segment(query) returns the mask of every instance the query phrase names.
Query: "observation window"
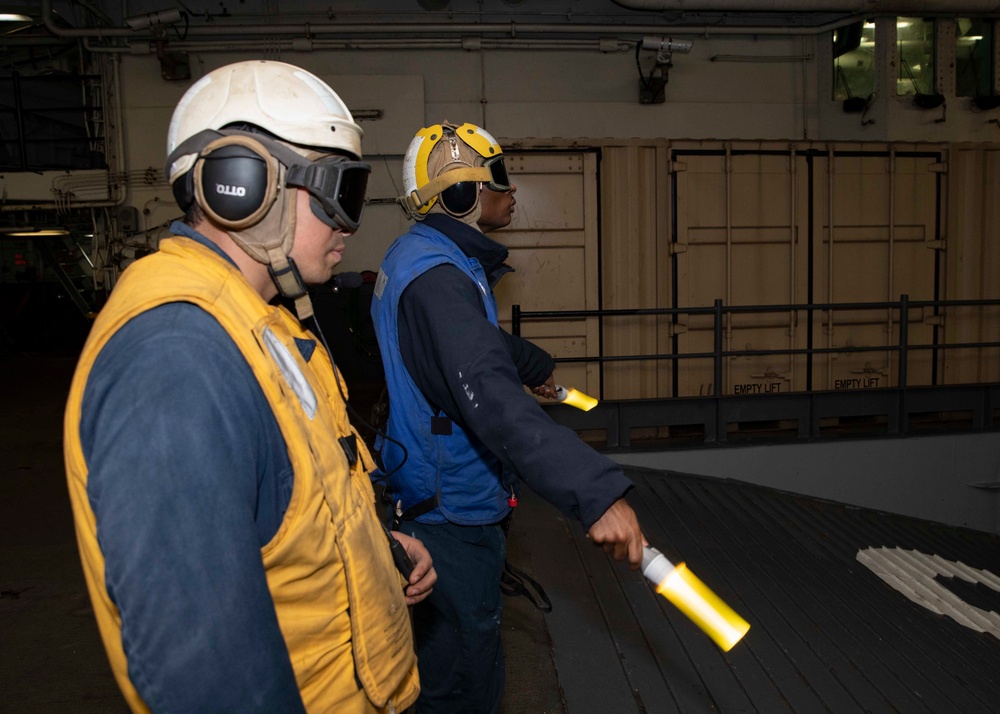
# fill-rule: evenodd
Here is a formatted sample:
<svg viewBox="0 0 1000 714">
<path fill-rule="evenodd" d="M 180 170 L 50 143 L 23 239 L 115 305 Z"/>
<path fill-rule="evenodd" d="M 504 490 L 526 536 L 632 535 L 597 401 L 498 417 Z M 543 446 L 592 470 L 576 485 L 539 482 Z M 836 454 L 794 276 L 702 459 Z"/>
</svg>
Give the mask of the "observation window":
<svg viewBox="0 0 1000 714">
<path fill-rule="evenodd" d="M 995 78 L 993 68 L 994 25 L 990 19 L 957 18 L 956 23 L 956 91 L 958 96 L 969 97 L 983 97 L 993 95 Z"/>
<path fill-rule="evenodd" d="M 836 29 L 832 32 L 834 69 L 833 88 L 833 100 L 843 100 L 858 98 L 865 99 L 874 93 L 875 75 L 875 22 L 869 21 L 859 22 Z"/>
<path fill-rule="evenodd" d="M 911 17 L 898 17 L 897 22 L 897 54 L 898 74 L 896 80 L 897 96 L 915 95 L 931 95 L 936 93 L 935 52 L 935 25 L 933 20 Z"/>
</svg>

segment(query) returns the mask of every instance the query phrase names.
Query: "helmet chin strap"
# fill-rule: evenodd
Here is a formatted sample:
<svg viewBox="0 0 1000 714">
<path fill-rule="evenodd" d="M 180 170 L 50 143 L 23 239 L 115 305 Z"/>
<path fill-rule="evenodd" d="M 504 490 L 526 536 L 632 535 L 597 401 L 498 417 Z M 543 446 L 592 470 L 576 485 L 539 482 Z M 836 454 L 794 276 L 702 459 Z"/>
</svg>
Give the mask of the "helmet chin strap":
<svg viewBox="0 0 1000 714">
<path fill-rule="evenodd" d="M 231 238 L 246 252 L 257 261 L 267 265 L 270 276 L 282 298 L 293 301 L 298 318 L 303 321 L 313 316 L 314 312 L 308 290 L 294 261 L 290 256 L 296 229 L 296 208 L 297 190 L 282 189 L 272 207 L 260 222 L 242 230 L 227 231 Z"/>
<path fill-rule="evenodd" d="M 313 316 L 314 312 L 308 290 L 294 261 L 290 256 L 286 256 L 279 250 L 269 251 L 271 258 L 268 268 L 271 277 L 278 289 L 279 294 L 282 298 L 293 300 L 298 318 L 301 322 Z"/>
</svg>

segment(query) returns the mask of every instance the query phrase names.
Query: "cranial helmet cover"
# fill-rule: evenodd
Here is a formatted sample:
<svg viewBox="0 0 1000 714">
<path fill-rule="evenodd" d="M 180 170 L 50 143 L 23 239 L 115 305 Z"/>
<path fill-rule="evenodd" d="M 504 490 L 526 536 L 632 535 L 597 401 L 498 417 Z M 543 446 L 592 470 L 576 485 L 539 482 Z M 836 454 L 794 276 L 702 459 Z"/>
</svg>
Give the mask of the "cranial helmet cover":
<svg viewBox="0 0 1000 714">
<path fill-rule="evenodd" d="M 432 212 L 442 212 L 475 226 L 481 212 L 479 200 L 480 187 L 484 184 L 493 190 L 508 191 L 510 186 L 503 160 L 503 152 L 494 137 L 484 129 L 468 122 L 459 126 L 446 122 L 419 129 L 412 140 L 404 157 L 403 168 L 404 194 L 396 200 L 413 219 L 421 220 Z"/>
</svg>

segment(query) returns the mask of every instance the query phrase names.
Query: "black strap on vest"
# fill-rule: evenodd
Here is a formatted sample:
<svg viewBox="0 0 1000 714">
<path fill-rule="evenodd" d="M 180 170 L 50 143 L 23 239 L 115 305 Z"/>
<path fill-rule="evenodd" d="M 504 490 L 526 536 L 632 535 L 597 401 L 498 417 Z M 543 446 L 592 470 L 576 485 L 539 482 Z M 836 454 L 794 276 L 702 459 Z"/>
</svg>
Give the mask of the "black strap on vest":
<svg viewBox="0 0 1000 714">
<path fill-rule="evenodd" d="M 437 508 L 439 504 L 438 493 L 409 507 L 401 513 L 398 509 L 396 503 L 392 501 L 387 482 L 383 494 L 383 501 L 387 500 L 393 514 L 393 528 L 397 530 L 402 521 L 413 520 Z M 451 435 L 453 432 L 451 419 L 445 415 L 431 416 L 431 434 L 436 435 Z"/>
<path fill-rule="evenodd" d="M 396 504 L 392 503 L 390 494 L 389 499 L 389 505 L 391 506 L 393 515 L 393 529 L 398 529 L 402 521 L 413 520 L 420 516 L 433 510 L 439 505 L 438 497 L 437 494 L 429 498 L 419 502 L 401 512 L 398 511 Z M 389 493 L 387 488 L 385 494 Z"/>
<path fill-rule="evenodd" d="M 357 463 L 358 459 L 357 441 L 356 437 L 353 433 L 348 435 L 338 438 L 338 442 L 344 452 L 350 466 L 352 467 Z"/>
</svg>

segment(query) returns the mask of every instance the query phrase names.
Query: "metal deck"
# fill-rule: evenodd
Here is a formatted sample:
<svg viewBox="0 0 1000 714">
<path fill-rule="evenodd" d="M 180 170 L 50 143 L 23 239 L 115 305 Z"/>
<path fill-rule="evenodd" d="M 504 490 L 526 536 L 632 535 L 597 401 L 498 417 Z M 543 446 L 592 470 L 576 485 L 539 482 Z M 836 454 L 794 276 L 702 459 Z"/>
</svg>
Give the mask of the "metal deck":
<svg viewBox="0 0 1000 714">
<path fill-rule="evenodd" d="M 629 468 L 636 485 L 631 497 L 650 541 L 676 561 L 682 556 L 696 574 L 751 623 L 750 634 L 729 653 L 723 653 L 668 602 L 655 594 L 640 575 L 609 559 L 551 507 L 526 491 L 512 525 L 509 559 L 543 583 L 554 609 L 545 616 L 520 597 L 505 601 L 504 632 L 508 674 L 503 714 L 714 712 L 921 712 L 974 714 L 1000 711 L 1000 641 L 910 602 L 855 560 L 859 548 L 883 546 L 914 549 L 1000 574 L 1000 537 L 852 508 L 717 479 Z M 0 366 L 0 563 L 0 711 L 21 714 L 115 714 L 127 710 L 108 667 L 82 577 L 62 467 L 61 416 L 75 358 L 26 358 L 5 359 Z M 955 581 L 949 587 L 978 608 L 1000 612 L 1000 591 Z"/>
<path fill-rule="evenodd" d="M 637 485 L 630 497 L 650 542 L 676 562 L 684 559 L 695 573 L 752 625 L 746 637 L 726 654 L 667 601 L 653 592 L 640 575 L 609 559 L 553 508 L 528 494 L 512 527 L 512 559 L 539 579 L 552 600 L 553 610 L 542 618 L 550 639 L 551 657 L 563 710 L 576 714 L 595 712 L 899 712 L 1000 712 L 1000 638 L 969 628 L 910 601 L 856 560 L 858 551 L 872 547 L 911 549 L 1000 574 L 1000 537 L 806 498 L 745 484 L 667 472 L 626 469 Z M 1000 590 L 951 578 L 937 580 L 979 609 L 1000 612 Z M 519 666 L 508 649 L 509 680 L 505 711 L 540 711 L 518 694 Z M 507 598 L 508 613 L 522 611 L 526 605 Z"/>
</svg>

